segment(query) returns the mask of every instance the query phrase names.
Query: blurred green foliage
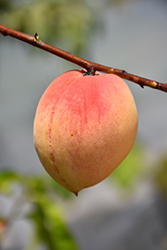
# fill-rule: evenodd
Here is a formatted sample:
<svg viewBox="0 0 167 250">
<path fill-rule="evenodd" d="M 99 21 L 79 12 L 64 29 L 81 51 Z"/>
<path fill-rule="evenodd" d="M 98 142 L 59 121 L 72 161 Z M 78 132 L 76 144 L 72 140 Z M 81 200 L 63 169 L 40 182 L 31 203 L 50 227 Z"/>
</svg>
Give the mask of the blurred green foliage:
<svg viewBox="0 0 167 250">
<path fill-rule="evenodd" d="M 141 174 L 143 170 L 142 165 L 143 163 L 144 153 L 141 147 L 136 142 L 133 147 L 131 151 L 127 157 L 125 159 L 113 172 L 110 176 L 110 179 L 113 180 L 119 185 L 124 188 L 129 188 L 133 185 L 136 180 L 137 177 Z"/>
<path fill-rule="evenodd" d="M 23 191 L 23 195 L 21 204 L 25 203 L 29 203 L 31 207 L 30 211 L 26 214 L 25 219 L 29 219 L 33 224 L 35 229 L 33 235 L 33 239 L 30 240 L 30 244 L 26 250 L 33 249 L 38 249 L 39 245 L 43 244 L 50 250 L 62 250 L 66 249 L 71 250 L 77 250 L 78 248 L 67 227 L 63 219 L 63 215 L 60 208 L 57 204 L 56 199 L 56 195 L 62 197 L 66 198 L 70 198 L 72 194 L 60 186 L 55 185 L 55 182 L 50 178 L 45 176 L 45 178 L 32 176 L 24 176 L 24 175 L 9 171 L 0 172 L 0 193 L 9 197 L 9 199 L 13 192 L 13 188 L 16 184 Z M 5 228 L 7 228 L 10 223 L 10 217 L 13 221 L 12 210 L 8 218 L 0 218 L 0 235 L 5 232 Z M 17 220 L 17 217 L 14 219 Z"/>
<path fill-rule="evenodd" d="M 95 16 L 92 9 L 85 0 L 43 0 L 15 1 L 17 0 L 0 0 L 0 23 L 9 27 L 28 34 L 33 35 L 37 32 L 40 37 L 40 39 L 48 43 L 59 45 L 67 50 L 76 54 L 80 54 L 83 48 L 92 29 L 94 22 Z"/>
<path fill-rule="evenodd" d="M 157 185 L 157 187 L 162 195 L 167 199 L 167 157 L 165 154 L 165 157 L 162 157 L 159 162 L 157 171 L 155 173 L 155 177 L 154 177 L 156 185 Z"/>
<path fill-rule="evenodd" d="M 111 5 L 115 4 L 113 5 L 119 5 L 123 3 L 128 3 L 129 1 L 133 1 L 131 0 L 107 0 L 107 4 L 113 4 Z"/>
</svg>

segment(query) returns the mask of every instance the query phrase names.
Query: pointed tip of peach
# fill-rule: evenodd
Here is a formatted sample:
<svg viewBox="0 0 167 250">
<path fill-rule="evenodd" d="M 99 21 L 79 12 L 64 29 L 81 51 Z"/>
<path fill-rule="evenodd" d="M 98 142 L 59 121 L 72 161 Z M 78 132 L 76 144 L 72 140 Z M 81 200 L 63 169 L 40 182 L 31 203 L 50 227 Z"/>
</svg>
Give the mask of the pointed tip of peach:
<svg viewBox="0 0 167 250">
<path fill-rule="evenodd" d="M 78 196 L 78 195 L 81 190 L 77 191 L 73 191 L 73 192 L 77 198 Z"/>
<path fill-rule="evenodd" d="M 78 196 L 78 192 L 74 192 L 74 193 L 76 196 L 77 198 Z"/>
</svg>

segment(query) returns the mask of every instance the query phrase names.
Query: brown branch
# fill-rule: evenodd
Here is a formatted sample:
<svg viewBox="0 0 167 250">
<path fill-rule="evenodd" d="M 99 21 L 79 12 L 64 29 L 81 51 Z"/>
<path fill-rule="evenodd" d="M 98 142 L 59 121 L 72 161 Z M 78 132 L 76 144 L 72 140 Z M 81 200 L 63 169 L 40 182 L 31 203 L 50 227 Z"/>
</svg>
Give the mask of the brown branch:
<svg viewBox="0 0 167 250">
<path fill-rule="evenodd" d="M 93 72 L 98 71 L 106 73 L 110 73 L 115 74 L 127 80 L 134 82 L 138 84 L 142 87 L 146 86 L 166 92 L 167 92 L 167 84 L 162 83 L 152 80 L 134 75 L 129 73 L 124 70 L 117 69 L 109 67 L 89 61 L 86 60 L 76 56 L 70 53 L 57 48 L 47 44 L 38 39 L 40 38 L 39 37 L 37 33 L 33 36 L 28 35 L 24 33 L 22 33 L 7 27 L 0 24 L 0 33 L 5 36 L 10 36 L 27 43 L 46 51 L 62 58 L 71 62 L 84 68 L 89 72 Z"/>
</svg>

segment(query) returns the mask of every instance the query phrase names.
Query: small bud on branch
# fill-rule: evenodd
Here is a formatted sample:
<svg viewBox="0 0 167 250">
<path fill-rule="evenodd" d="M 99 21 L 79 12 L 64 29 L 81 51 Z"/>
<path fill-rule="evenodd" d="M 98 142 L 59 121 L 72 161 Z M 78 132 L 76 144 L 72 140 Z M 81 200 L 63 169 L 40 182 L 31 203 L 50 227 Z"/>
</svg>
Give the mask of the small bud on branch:
<svg viewBox="0 0 167 250">
<path fill-rule="evenodd" d="M 0 33 L 5 36 L 10 36 L 27 43 L 46 51 L 60 57 L 73 63 L 79 66 L 84 68 L 89 72 L 98 71 L 110 74 L 115 74 L 122 78 L 136 83 L 142 87 L 146 86 L 166 92 L 167 92 L 167 84 L 162 83 L 135 75 L 129 73 L 124 70 L 117 69 L 109 67 L 89 61 L 76 56 L 70 53 L 52 46 L 41 41 L 37 33 L 36 32 L 34 36 L 31 36 L 26 34 L 7 27 L 0 24 Z"/>
</svg>

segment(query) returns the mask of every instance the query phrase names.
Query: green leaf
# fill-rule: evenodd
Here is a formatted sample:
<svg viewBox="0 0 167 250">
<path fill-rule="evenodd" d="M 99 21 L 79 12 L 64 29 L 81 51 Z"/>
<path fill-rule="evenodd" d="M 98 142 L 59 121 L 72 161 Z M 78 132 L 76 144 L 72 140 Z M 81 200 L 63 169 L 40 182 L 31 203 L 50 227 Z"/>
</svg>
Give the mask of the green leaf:
<svg viewBox="0 0 167 250">
<path fill-rule="evenodd" d="M 167 200 L 167 158 L 166 156 L 162 158 L 160 162 L 158 167 L 158 171 L 155 174 L 155 182 L 157 186 L 160 191 L 164 196 Z"/>
<path fill-rule="evenodd" d="M 26 202 L 31 204 L 33 209 L 26 215 L 34 225 L 35 229 L 33 234 L 33 238 L 30 243 L 27 249 L 37 249 L 38 246 L 42 244 L 46 245 L 49 250 L 62 250 L 67 249 L 72 250 L 76 250 L 77 248 L 76 244 L 69 231 L 63 219 L 63 215 L 59 207 L 56 202 L 56 194 L 58 189 L 59 196 L 62 192 L 63 197 L 70 197 L 69 193 L 65 193 L 65 189 L 61 187 L 57 184 L 50 178 L 46 178 L 39 176 L 26 176 L 16 173 L 12 171 L 2 171 L 0 174 L 0 193 L 7 194 L 12 192 L 12 188 L 13 184 L 18 184 L 23 189 L 24 193 L 24 203 Z M 0 219 L 0 226 L 3 225 Z"/>
<path fill-rule="evenodd" d="M 17 182 L 21 183 L 22 181 L 20 174 L 17 173 L 12 171 L 1 171 L 0 174 L 0 193 L 2 193 L 9 194 L 12 190 L 12 184 Z"/>
<path fill-rule="evenodd" d="M 36 197 L 36 202 L 34 203 L 34 207 L 33 211 L 30 215 L 30 217 L 34 224 L 36 229 L 36 233 L 35 237 L 41 242 L 47 246 L 49 250 L 62 250 L 67 249 L 76 250 L 77 248 L 75 241 L 72 238 L 62 218 L 63 218 L 60 208 L 51 200 L 47 197 L 43 195 L 38 195 L 40 196 Z"/>
</svg>

